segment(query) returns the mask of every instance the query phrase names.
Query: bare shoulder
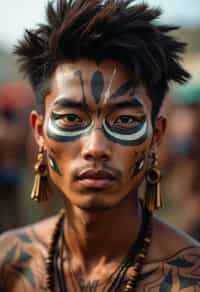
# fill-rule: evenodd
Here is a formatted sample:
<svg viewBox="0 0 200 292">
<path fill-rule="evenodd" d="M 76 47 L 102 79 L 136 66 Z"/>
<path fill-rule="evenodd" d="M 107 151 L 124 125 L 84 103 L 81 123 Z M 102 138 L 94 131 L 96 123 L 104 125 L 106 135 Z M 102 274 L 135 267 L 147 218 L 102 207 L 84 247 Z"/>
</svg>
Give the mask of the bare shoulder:
<svg viewBox="0 0 200 292">
<path fill-rule="evenodd" d="M 184 232 L 168 224 L 160 219 L 154 216 L 153 223 L 152 243 L 151 248 L 152 248 L 151 252 L 152 258 L 151 256 L 150 261 L 154 260 L 152 261 L 158 260 L 161 258 L 165 258 L 174 254 L 178 251 L 190 247 L 200 248 L 200 243 L 195 240 L 190 236 Z"/>
<path fill-rule="evenodd" d="M 170 226 L 158 219 L 154 219 L 153 228 L 152 244 L 149 251 L 149 255 L 146 263 L 140 276 L 140 291 L 148 292 L 153 291 L 158 292 L 162 291 L 177 292 L 175 291 L 191 292 L 200 291 L 200 244 L 188 235 Z"/>
<path fill-rule="evenodd" d="M 13 230 L 3 233 L 0 237 L 0 291 L 10 291 L 8 292 L 17 291 L 45 291 L 44 282 L 45 284 L 45 261 L 47 253 L 48 244 L 52 229 L 56 218 L 54 217 L 26 227 Z"/>
</svg>

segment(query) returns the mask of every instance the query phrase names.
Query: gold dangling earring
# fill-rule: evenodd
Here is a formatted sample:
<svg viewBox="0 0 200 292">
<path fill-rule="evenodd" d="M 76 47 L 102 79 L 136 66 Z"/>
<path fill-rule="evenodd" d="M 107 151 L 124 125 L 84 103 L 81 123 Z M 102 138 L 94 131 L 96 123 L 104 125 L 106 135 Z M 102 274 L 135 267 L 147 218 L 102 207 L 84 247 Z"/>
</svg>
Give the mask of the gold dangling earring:
<svg viewBox="0 0 200 292">
<path fill-rule="evenodd" d="M 47 176 L 48 172 L 47 170 L 47 166 L 44 162 L 44 151 L 43 147 L 40 147 L 37 158 L 37 161 L 34 166 L 35 173 L 35 177 L 33 187 L 31 194 L 31 199 L 35 201 L 40 202 L 46 201 L 48 200 L 47 187 Z"/>
<path fill-rule="evenodd" d="M 144 197 L 143 206 L 145 208 L 151 211 L 157 210 L 163 207 L 163 202 L 160 189 L 161 173 L 158 167 L 158 163 L 157 158 L 155 153 L 153 153 L 152 156 L 152 163 L 151 167 L 147 170 L 145 177 L 146 181 L 146 189 Z"/>
</svg>

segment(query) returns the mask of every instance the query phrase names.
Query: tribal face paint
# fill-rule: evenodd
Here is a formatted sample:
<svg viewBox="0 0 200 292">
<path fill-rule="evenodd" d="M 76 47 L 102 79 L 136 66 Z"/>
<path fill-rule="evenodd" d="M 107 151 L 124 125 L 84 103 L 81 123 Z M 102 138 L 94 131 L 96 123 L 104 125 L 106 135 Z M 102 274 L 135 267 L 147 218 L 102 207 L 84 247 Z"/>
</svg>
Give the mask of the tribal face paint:
<svg viewBox="0 0 200 292">
<path fill-rule="evenodd" d="M 140 155 L 141 157 L 138 159 L 137 160 L 134 164 L 133 171 L 132 177 L 133 175 L 133 177 L 138 175 L 143 169 L 145 164 L 145 160 L 146 158 L 144 150 Z"/>
<path fill-rule="evenodd" d="M 48 123 L 47 134 L 49 138 L 53 139 L 58 142 L 71 142 L 81 138 L 84 135 L 88 135 L 94 127 L 94 122 L 90 118 L 87 112 L 88 108 L 86 101 L 83 96 L 83 102 L 77 102 L 70 99 L 66 99 L 61 97 L 54 102 L 54 106 L 62 106 L 62 111 L 55 112 L 56 110 L 51 112 L 50 117 Z"/>
<path fill-rule="evenodd" d="M 91 86 L 92 94 L 95 100 L 96 104 L 99 104 L 104 87 L 104 80 L 103 75 L 101 71 L 96 71 L 93 75 L 91 81 Z"/>
<path fill-rule="evenodd" d="M 71 142 L 81 138 L 81 137 L 85 135 L 89 135 L 95 128 L 95 121 L 89 121 L 84 126 L 84 123 L 77 124 L 77 125 L 70 129 L 70 127 L 62 127 L 59 123 L 60 120 L 64 118 L 68 118 L 68 124 L 70 124 L 70 118 L 73 123 L 73 120 L 80 118 L 72 114 L 59 114 L 52 112 L 48 123 L 48 127 L 47 134 L 48 132 L 48 137 L 53 139 L 59 142 Z M 113 126 L 109 124 L 109 119 L 104 119 L 102 129 L 109 140 L 115 143 L 118 143 L 126 146 L 133 146 L 141 144 L 146 140 L 148 133 L 148 125 L 146 120 L 143 116 L 143 118 L 138 119 L 138 125 L 134 127 L 127 129 L 121 129 L 118 127 Z M 127 118 L 124 115 L 123 118 Z"/>
<path fill-rule="evenodd" d="M 67 112 L 63 113 L 52 112 L 48 124 L 48 137 L 53 139 L 58 142 L 72 142 L 79 139 L 85 135 L 89 135 L 96 126 L 94 121 L 88 114 L 88 117 L 83 119 L 77 113 L 76 108 L 83 113 L 89 112 L 89 106 L 87 102 L 88 98 L 86 95 L 83 75 L 81 70 L 76 70 L 73 75 L 79 79 L 82 95 L 82 101 L 80 102 L 63 98 L 58 98 L 54 103 L 54 105 L 61 106 L 67 109 Z M 104 133 L 108 139 L 115 143 L 118 143 L 127 146 L 133 146 L 138 145 L 144 142 L 148 134 L 148 127 L 147 120 L 144 118 L 137 119 L 137 125 L 132 127 L 126 128 L 118 127 L 109 123 L 109 118 L 104 118 L 101 127 Z M 116 99 L 128 93 L 131 97 L 130 89 L 134 94 L 133 87 L 133 82 L 129 80 L 125 82 L 116 89 L 111 96 L 111 90 L 117 70 L 114 69 L 107 88 L 103 98 L 103 106 L 111 99 Z M 96 104 L 100 103 L 101 97 L 104 87 L 104 77 L 101 71 L 97 70 L 92 75 L 90 84 L 92 95 Z M 143 108 L 143 104 L 136 99 L 124 102 L 114 103 L 112 107 L 114 108 L 128 108 L 129 106 L 133 108 Z M 99 118 L 102 111 L 99 107 L 97 110 L 97 118 Z M 123 113 L 122 117 L 126 119 L 127 115 Z M 63 124 L 63 120 L 68 121 Z"/>
<path fill-rule="evenodd" d="M 94 127 L 94 122 L 90 122 L 90 123 L 86 125 L 82 125 L 74 127 L 70 129 L 70 127 L 66 128 L 66 127 L 59 126 L 59 125 L 58 121 L 64 117 L 65 115 L 69 120 L 70 116 L 72 119 L 75 118 L 73 115 L 68 115 L 68 116 L 65 114 L 64 116 L 61 114 L 57 114 L 53 112 L 52 112 L 51 116 L 49 120 L 47 133 L 49 138 L 51 138 L 58 142 L 71 142 L 81 138 L 82 136 L 87 135 L 91 132 Z"/>
<path fill-rule="evenodd" d="M 127 146 L 135 146 L 141 144 L 146 140 L 148 133 L 148 125 L 146 120 L 144 120 L 141 124 L 134 128 L 130 129 L 119 129 L 115 127 L 109 125 L 107 121 L 105 120 L 103 123 L 103 127 L 105 135 L 112 141 L 115 143 L 118 143 Z"/>
<path fill-rule="evenodd" d="M 143 107 L 142 103 L 137 100 L 139 99 L 131 99 L 133 100 L 115 103 L 113 107 L 117 109 L 117 111 L 107 116 L 103 122 L 103 129 L 106 136 L 115 143 L 118 143 L 127 146 L 135 146 L 144 143 L 148 135 L 148 123 L 145 115 L 139 115 L 134 113 L 136 108 L 141 108 Z M 131 109 L 131 108 L 133 108 L 133 113 Z"/>
<path fill-rule="evenodd" d="M 116 68 L 115 70 L 114 68 L 113 73 L 111 77 L 111 79 L 109 83 L 108 88 L 105 93 L 103 102 L 105 105 L 111 96 L 111 92 L 112 84 L 114 80 L 115 76 L 117 72 Z"/>
<path fill-rule="evenodd" d="M 106 61 L 99 64 L 84 59 L 76 62 L 64 64 L 58 68 L 52 80 L 51 94 L 46 97 L 45 104 L 44 135 L 46 149 L 52 156 L 49 162 L 51 179 L 57 187 L 71 203 L 79 208 L 92 209 L 110 208 L 118 204 L 131 193 L 136 194 L 138 186 L 143 179 L 145 165 L 143 160 L 142 151 L 147 157 L 152 139 L 151 110 L 151 101 L 147 94 L 146 89 L 142 84 L 135 85 L 130 72 L 125 65 L 112 61 Z M 104 168 L 113 174 L 116 179 L 112 181 L 109 187 L 99 187 L 97 196 L 97 188 L 87 187 L 78 178 L 81 172 L 88 168 Z"/>
<path fill-rule="evenodd" d="M 60 176 L 62 176 L 61 171 L 60 171 L 55 159 L 52 155 L 48 154 L 48 156 L 49 164 L 54 171 Z"/>
</svg>

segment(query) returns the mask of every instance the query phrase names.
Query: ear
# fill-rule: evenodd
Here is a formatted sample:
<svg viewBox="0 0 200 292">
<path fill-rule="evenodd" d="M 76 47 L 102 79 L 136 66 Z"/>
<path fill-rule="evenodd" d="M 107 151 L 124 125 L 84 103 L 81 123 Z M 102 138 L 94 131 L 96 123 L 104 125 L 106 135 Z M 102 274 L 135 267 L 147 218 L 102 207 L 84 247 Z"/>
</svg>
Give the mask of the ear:
<svg viewBox="0 0 200 292">
<path fill-rule="evenodd" d="M 155 121 L 153 127 L 153 135 L 151 147 L 154 151 L 156 154 L 158 151 L 158 149 L 161 143 L 163 138 L 166 131 L 167 123 L 166 118 L 162 116 L 159 116 Z"/>
<path fill-rule="evenodd" d="M 38 145 L 38 146 L 42 147 L 44 144 L 43 127 L 43 116 L 37 112 L 36 111 L 32 111 L 29 118 L 30 124 L 32 128 L 35 140 Z"/>
</svg>

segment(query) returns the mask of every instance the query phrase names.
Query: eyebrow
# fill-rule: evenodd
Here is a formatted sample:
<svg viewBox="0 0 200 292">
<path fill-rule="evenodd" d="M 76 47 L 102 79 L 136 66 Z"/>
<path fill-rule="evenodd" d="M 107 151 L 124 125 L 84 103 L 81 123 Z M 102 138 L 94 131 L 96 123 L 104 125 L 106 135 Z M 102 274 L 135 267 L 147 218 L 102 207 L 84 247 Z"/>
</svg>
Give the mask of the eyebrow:
<svg viewBox="0 0 200 292">
<path fill-rule="evenodd" d="M 143 109 L 144 107 L 142 103 L 143 102 L 141 102 L 134 98 L 135 99 L 133 99 L 129 101 L 123 101 L 111 104 L 108 106 L 112 109 L 120 109 L 129 107 L 134 108 L 138 108 Z"/>
<path fill-rule="evenodd" d="M 82 102 L 78 101 L 76 101 L 72 99 L 64 98 L 65 97 L 58 99 L 54 104 L 54 106 L 58 105 L 63 107 L 66 108 L 71 108 L 86 109 L 88 110 L 88 106 Z"/>
<path fill-rule="evenodd" d="M 74 99 L 64 98 L 65 97 L 58 99 L 54 104 L 54 106 L 59 105 L 57 106 L 61 106 L 65 108 L 73 108 L 85 110 L 89 111 L 89 106 L 86 104 L 82 102 L 73 100 Z M 125 101 L 116 102 L 112 104 L 108 104 L 108 107 L 113 110 L 115 109 L 130 108 L 128 107 L 135 108 L 144 109 L 143 103 L 138 100 L 135 98 L 131 100 Z"/>
</svg>

